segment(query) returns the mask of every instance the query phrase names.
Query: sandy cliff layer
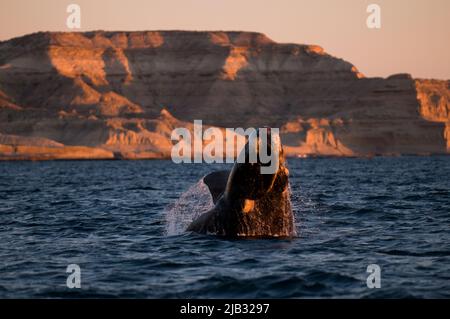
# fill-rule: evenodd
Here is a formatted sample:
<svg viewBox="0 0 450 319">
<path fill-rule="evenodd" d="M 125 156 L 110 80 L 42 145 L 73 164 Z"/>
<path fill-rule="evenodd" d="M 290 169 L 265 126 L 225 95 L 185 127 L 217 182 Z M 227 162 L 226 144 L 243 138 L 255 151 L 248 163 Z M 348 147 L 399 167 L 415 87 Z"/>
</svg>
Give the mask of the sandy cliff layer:
<svg viewBox="0 0 450 319">
<path fill-rule="evenodd" d="M 280 127 L 287 154 L 293 156 L 301 154 L 346 156 L 384 154 L 425 154 L 450 152 L 450 130 L 449 81 L 411 79 L 406 73 L 385 78 L 365 78 L 352 64 L 329 55 L 320 46 L 276 43 L 262 34 L 246 32 L 194 32 L 172 31 L 137 32 L 98 32 L 82 33 L 36 33 L 0 43 L 0 159 L 121 158 L 160 158 L 169 156 L 171 147 L 170 133 L 175 127 L 191 125 L 194 119 L 201 119 L 207 125 L 226 127 L 272 126 Z"/>
</svg>

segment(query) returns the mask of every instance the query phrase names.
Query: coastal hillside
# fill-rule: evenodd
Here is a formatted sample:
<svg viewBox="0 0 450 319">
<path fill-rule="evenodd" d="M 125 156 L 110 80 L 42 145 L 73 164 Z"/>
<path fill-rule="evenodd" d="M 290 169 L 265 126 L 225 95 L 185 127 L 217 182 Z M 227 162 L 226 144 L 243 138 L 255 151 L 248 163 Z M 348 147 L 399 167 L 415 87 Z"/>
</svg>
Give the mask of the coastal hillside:
<svg viewBox="0 0 450 319">
<path fill-rule="evenodd" d="M 0 42 L 0 159 L 132 159 L 169 157 L 172 144 L 170 134 L 175 127 L 191 127 L 194 120 L 202 120 L 205 125 L 226 128 L 271 126 L 280 128 L 287 155 L 362 156 L 416 154 L 448 154 L 450 150 L 450 80 L 416 79 L 405 73 L 383 78 L 367 78 L 351 63 L 328 54 L 320 46 L 275 42 L 263 34 L 250 32 L 207 32 L 173 31 L 117 32 L 94 31 L 82 33 L 63 33 L 41 32 Z"/>
</svg>

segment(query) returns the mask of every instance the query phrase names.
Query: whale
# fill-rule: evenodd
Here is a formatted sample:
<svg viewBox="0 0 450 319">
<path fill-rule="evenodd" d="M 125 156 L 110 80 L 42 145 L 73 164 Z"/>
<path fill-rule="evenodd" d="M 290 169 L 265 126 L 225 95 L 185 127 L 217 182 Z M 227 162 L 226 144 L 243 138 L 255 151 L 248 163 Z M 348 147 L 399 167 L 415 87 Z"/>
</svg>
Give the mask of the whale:
<svg viewBox="0 0 450 319">
<path fill-rule="evenodd" d="M 214 207 L 197 218 L 187 227 L 187 231 L 224 237 L 260 237 L 265 238 L 280 237 L 284 238 L 296 236 L 295 223 L 290 200 L 289 172 L 280 140 L 276 143 L 267 144 L 269 153 L 275 146 L 278 150 L 276 159 L 277 165 L 274 173 L 262 173 L 261 168 L 268 165 L 260 160 L 261 149 L 257 150 L 257 161 L 251 163 L 249 154 L 251 147 L 248 141 L 242 150 L 245 161 L 241 162 L 235 161 L 232 170 L 214 171 L 203 177 L 203 181 L 208 187 Z M 260 138 L 260 132 L 258 129 L 257 138 Z"/>
</svg>

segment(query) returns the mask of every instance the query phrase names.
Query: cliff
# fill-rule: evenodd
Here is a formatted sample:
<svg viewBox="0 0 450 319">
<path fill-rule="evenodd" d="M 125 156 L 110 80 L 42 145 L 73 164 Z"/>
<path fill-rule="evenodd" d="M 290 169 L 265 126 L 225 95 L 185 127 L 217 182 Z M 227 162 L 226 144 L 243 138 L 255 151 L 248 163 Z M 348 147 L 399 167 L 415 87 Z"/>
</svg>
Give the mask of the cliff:
<svg viewBox="0 0 450 319">
<path fill-rule="evenodd" d="M 201 119 L 207 125 L 222 127 L 243 127 L 268 125 L 281 128 L 283 142 L 289 156 L 304 155 L 365 156 L 379 154 L 444 154 L 450 152 L 449 81 L 412 79 L 407 73 L 385 78 L 366 78 L 350 63 L 327 54 L 320 46 L 276 43 L 262 34 L 247 32 L 189 32 L 185 31 L 109 32 L 97 31 L 82 33 L 38 33 L 0 42 L 0 159 L 121 158 L 160 158 L 169 156 L 171 147 L 170 134 L 174 127 L 191 125 L 194 119 Z"/>
</svg>

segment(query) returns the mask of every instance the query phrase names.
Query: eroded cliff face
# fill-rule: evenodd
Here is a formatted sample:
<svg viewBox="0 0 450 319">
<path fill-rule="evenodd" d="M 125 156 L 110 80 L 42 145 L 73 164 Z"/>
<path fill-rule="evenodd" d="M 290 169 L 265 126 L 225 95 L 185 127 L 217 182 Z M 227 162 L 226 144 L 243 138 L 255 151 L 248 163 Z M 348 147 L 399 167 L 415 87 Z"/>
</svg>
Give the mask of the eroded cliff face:
<svg viewBox="0 0 450 319">
<path fill-rule="evenodd" d="M 262 34 L 247 32 L 194 32 L 172 31 L 132 32 L 98 32 L 81 33 L 37 33 L 0 43 L 0 159 L 22 158 L 39 159 L 48 158 L 157 158 L 169 156 L 172 144 L 170 133 L 175 127 L 192 125 L 193 120 L 203 120 L 205 125 L 234 128 L 267 125 L 280 128 L 288 156 L 308 154 L 346 156 L 384 154 L 416 154 L 445 153 L 450 151 L 449 81 L 415 80 L 406 74 L 395 75 L 388 78 L 365 78 L 352 64 L 329 55 L 320 46 L 276 43 Z"/>
<path fill-rule="evenodd" d="M 417 93 L 417 98 L 419 101 L 420 109 L 420 113 L 422 117 L 428 120 L 438 122 L 448 122 L 450 118 L 450 81 L 428 80 L 415 80 L 415 85 Z"/>
<path fill-rule="evenodd" d="M 428 121 L 445 123 L 445 126 L 443 136 L 446 141 L 447 152 L 450 152 L 450 81 L 428 80 L 418 79 L 414 81 L 417 94 L 417 98 L 419 103 L 419 111 L 421 116 Z"/>
</svg>

